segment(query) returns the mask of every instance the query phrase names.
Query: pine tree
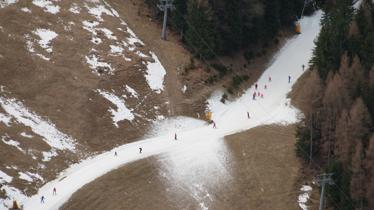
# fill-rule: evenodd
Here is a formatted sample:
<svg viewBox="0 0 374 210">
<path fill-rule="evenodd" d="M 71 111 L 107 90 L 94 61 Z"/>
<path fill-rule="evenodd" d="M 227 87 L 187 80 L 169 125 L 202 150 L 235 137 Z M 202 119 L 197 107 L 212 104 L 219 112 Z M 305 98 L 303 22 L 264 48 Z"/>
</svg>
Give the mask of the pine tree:
<svg viewBox="0 0 374 210">
<path fill-rule="evenodd" d="M 172 14 L 172 18 L 171 19 L 172 25 L 175 29 L 175 30 L 179 31 L 182 38 L 183 40 L 184 36 L 184 32 L 186 31 L 187 27 L 186 19 L 187 11 L 187 0 L 174 0 L 173 5 L 174 3 L 175 9 Z"/>
</svg>

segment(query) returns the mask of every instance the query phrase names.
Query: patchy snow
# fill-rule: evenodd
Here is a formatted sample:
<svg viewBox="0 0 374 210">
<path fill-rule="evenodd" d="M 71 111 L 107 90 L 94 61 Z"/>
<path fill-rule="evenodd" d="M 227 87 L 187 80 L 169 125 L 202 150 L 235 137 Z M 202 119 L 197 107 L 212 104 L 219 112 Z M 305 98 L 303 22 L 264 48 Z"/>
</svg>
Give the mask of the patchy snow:
<svg viewBox="0 0 374 210">
<path fill-rule="evenodd" d="M 26 13 L 32 13 L 30 9 L 26 7 L 22 7 L 24 8 L 21 8 L 21 12 L 22 11 Z"/>
<path fill-rule="evenodd" d="M 147 62 L 147 72 L 145 76 L 148 84 L 151 89 L 158 93 L 161 93 L 162 90 L 164 90 L 164 77 L 166 74 L 166 72 L 164 68 L 156 55 L 152 52 L 150 52 L 154 61 L 155 62 Z"/>
<path fill-rule="evenodd" d="M 43 8 L 44 11 L 47 12 L 51 13 L 52 14 L 56 14 L 60 11 L 60 7 L 58 5 L 54 5 L 52 1 L 48 0 L 33 0 L 32 3 L 37 6 Z M 55 1 L 57 0 L 53 0 Z"/>
<path fill-rule="evenodd" d="M 52 158 L 58 155 L 56 151 L 53 149 L 50 151 L 46 152 L 42 152 L 43 156 L 43 157 L 42 161 L 47 162 L 51 160 Z"/>
<path fill-rule="evenodd" d="M 99 68 L 100 69 L 104 72 L 106 72 L 110 74 L 112 73 L 114 69 L 112 68 L 110 64 L 103 61 L 99 61 L 99 58 L 94 54 L 90 55 L 85 57 L 86 59 L 87 64 L 89 64 L 89 66 L 93 71 L 94 73 L 98 73 Z"/>
<path fill-rule="evenodd" d="M 9 116 L 2 113 L 0 113 L 0 122 L 4 123 L 5 125 L 9 127 L 9 123 L 10 123 L 12 118 Z"/>
<path fill-rule="evenodd" d="M 111 16 L 115 16 L 114 14 L 103 5 L 97 5 L 94 7 L 89 7 L 86 5 L 87 10 L 88 8 L 88 13 L 94 16 L 95 16 L 98 21 L 103 21 L 102 15 L 105 14 Z"/>
<path fill-rule="evenodd" d="M 159 135 L 156 130 L 155 137 L 123 145 L 112 150 L 82 161 L 71 166 L 60 174 L 58 178 L 46 184 L 39 189 L 38 193 L 24 202 L 25 209 L 40 209 L 43 204 L 42 209 L 57 209 L 67 201 L 72 194 L 86 184 L 112 170 L 131 162 L 152 156 L 161 154 L 166 157 L 162 159 L 168 162 L 166 166 L 172 173 L 172 182 L 182 182 L 184 186 L 191 186 L 186 188 L 199 198 L 198 200 L 204 208 L 209 208 L 207 189 L 194 177 L 187 177 L 187 170 L 195 172 L 194 161 L 200 162 L 208 167 L 206 171 L 200 172 L 207 177 L 211 177 L 210 171 L 217 172 L 212 175 L 218 179 L 221 184 L 231 177 L 224 171 L 218 174 L 219 169 L 226 168 L 219 160 L 221 152 L 225 157 L 225 151 L 222 138 L 227 135 L 239 132 L 260 125 L 276 123 L 292 123 L 296 121 L 297 109 L 284 103 L 288 101 L 287 95 L 295 81 L 303 73 L 300 66 L 308 62 L 311 57 L 315 39 L 320 29 L 320 20 L 322 12 L 318 11 L 314 16 L 302 18 L 300 22 L 304 29 L 303 33 L 288 40 L 274 59 L 273 63 L 268 67 L 258 81 L 261 87 L 266 81 L 268 77 L 272 76 L 272 82 L 268 84 L 268 88 L 265 92 L 265 98 L 252 100 L 253 86 L 244 95 L 235 101 L 225 104 L 220 103 L 221 94 L 214 95 L 208 100 L 210 108 L 213 113 L 213 118 L 217 124 L 217 129 L 213 129 L 211 125 L 207 125 L 202 121 L 187 123 L 189 120 L 181 118 L 171 126 L 166 120 L 163 126 L 170 130 L 163 130 Z M 51 197 L 44 204 L 40 203 L 40 196 L 50 193 L 54 187 L 59 188 L 59 195 Z M 289 74 L 295 79 L 289 84 L 287 80 Z M 120 98 L 114 96 L 116 107 L 118 101 L 124 104 Z M 246 115 L 247 111 L 254 115 L 249 121 Z M 174 130 L 178 131 L 178 140 L 174 141 Z M 187 164 L 184 158 L 177 158 L 180 154 L 189 158 Z M 187 125 L 189 127 L 178 129 L 177 124 Z M 215 184 L 216 179 L 209 179 L 214 183 L 210 183 L 208 178 L 207 184 Z M 143 147 L 143 153 L 139 155 L 139 147 Z M 114 150 L 118 153 L 118 158 L 113 157 Z M 209 151 L 206 158 L 204 155 L 205 151 Z"/>
<path fill-rule="evenodd" d="M 110 45 L 110 53 L 115 55 L 119 55 L 123 53 L 122 52 L 125 50 L 120 46 L 114 45 Z"/>
<path fill-rule="evenodd" d="M 0 184 L 9 183 L 11 182 L 13 178 L 0 170 Z"/>
<path fill-rule="evenodd" d="M 33 178 L 32 178 L 27 174 L 22 172 L 18 172 L 19 176 L 19 178 L 29 182 L 33 182 Z"/>
<path fill-rule="evenodd" d="M 4 192 L 7 197 L 2 201 L 4 202 L 0 202 L 0 209 L 8 209 L 12 207 L 13 200 L 15 199 L 20 202 L 25 201 L 27 197 L 19 190 L 17 188 L 6 185 L 4 185 L 0 187 L 0 190 Z"/>
<path fill-rule="evenodd" d="M 22 132 L 20 135 L 27 138 L 33 138 L 33 136 L 32 135 L 25 133 L 27 132 Z"/>
<path fill-rule="evenodd" d="M 91 32 L 92 36 L 91 41 L 92 42 L 97 45 L 102 43 L 102 40 L 101 39 L 97 37 L 97 33 L 95 27 L 99 25 L 99 22 L 93 21 L 92 22 L 88 21 L 82 21 L 83 27 L 86 30 L 90 32 Z"/>
<path fill-rule="evenodd" d="M 79 14 L 81 10 L 81 8 L 75 3 L 73 3 L 69 9 L 69 11 L 75 14 Z"/>
<path fill-rule="evenodd" d="M 43 140 L 53 148 L 62 150 L 66 149 L 70 150 L 74 150 L 74 140 L 69 136 L 59 131 L 54 124 L 46 120 L 34 113 L 30 111 L 20 102 L 15 99 L 11 98 L 6 98 L 0 95 L 0 104 L 3 109 L 18 122 L 22 124 L 31 128 L 33 132 L 43 137 Z"/>
<path fill-rule="evenodd" d="M 125 104 L 125 101 L 121 98 L 112 93 L 100 90 L 97 92 L 109 101 L 116 106 L 116 109 L 110 108 L 109 111 L 112 115 L 113 124 L 117 127 L 119 127 L 118 124 L 119 121 L 126 120 L 132 121 L 135 118 L 133 114 L 131 109 L 127 108 Z"/>
<path fill-rule="evenodd" d="M 12 4 L 14 4 L 18 2 L 18 0 L 0 0 L 0 8 L 4 8 Z"/>
<path fill-rule="evenodd" d="M 181 90 L 183 93 L 186 93 L 187 89 L 187 87 L 188 86 L 184 85 Z"/>
<path fill-rule="evenodd" d="M 130 93 L 132 96 L 132 97 L 137 98 L 138 98 L 138 94 L 134 89 L 127 85 L 125 85 L 125 87 L 126 91 Z"/>
<path fill-rule="evenodd" d="M 96 29 L 102 31 L 107 38 L 113 40 L 117 40 L 117 37 L 113 35 L 113 32 L 106 28 L 100 28 Z"/>
<path fill-rule="evenodd" d="M 33 173 L 29 172 L 18 172 L 19 176 L 19 178 L 25 180 L 29 182 L 33 182 L 35 180 L 39 180 L 44 181 L 44 179 L 38 174 Z"/>
<path fill-rule="evenodd" d="M 52 46 L 50 46 L 52 40 L 56 38 L 59 35 L 53 31 L 49 30 L 50 29 L 46 29 L 38 28 L 40 29 L 36 29 L 33 33 L 39 36 L 40 39 L 38 43 L 39 43 L 40 47 L 41 47 L 47 51 L 49 53 L 50 53 L 54 50 L 52 50 Z"/>
<path fill-rule="evenodd" d="M 306 204 L 308 201 L 310 197 L 310 194 L 312 190 L 312 187 L 307 185 L 303 185 L 300 189 L 301 192 L 299 196 L 298 197 L 298 203 L 300 208 L 304 210 L 307 210 L 308 208 L 308 206 Z"/>
<path fill-rule="evenodd" d="M 22 152 L 24 152 L 24 151 L 19 145 L 21 144 L 18 142 L 10 139 L 8 140 L 7 141 L 5 137 L 2 137 L 2 142 L 8 145 L 15 147 Z"/>
</svg>

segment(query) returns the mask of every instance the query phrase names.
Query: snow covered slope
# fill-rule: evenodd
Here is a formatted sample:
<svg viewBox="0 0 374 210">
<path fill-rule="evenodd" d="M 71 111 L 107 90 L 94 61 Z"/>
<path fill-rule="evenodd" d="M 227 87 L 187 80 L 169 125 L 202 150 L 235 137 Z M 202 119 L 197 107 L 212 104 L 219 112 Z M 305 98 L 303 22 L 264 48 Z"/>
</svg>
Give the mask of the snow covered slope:
<svg viewBox="0 0 374 210">
<path fill-rule="evenodd" d="M 199 121 L 189 119 L 179 118 L 173 121 L 171 126 L 168 120 L 166 124 L 173 128 L 165 131 L 159 136 L 128 144 L 118 147 L 110 151 L 88 159 L 72 166 L 60 174 L 59 178 L 44 185 L 38 192 L 39 193 L 29 198 L 20 198 L 26 210 L 43 209 L 58 209 L 63 203 L 67 201 L 72 194 L 87 183 L 102 175 L 127 163 L 154 155 L 166 152 L 182 150 L 185 152 L 193 152 L 195 148 L 209 147 L 215 142 L 227 135 L 251 128 L 262 124 L 277 123 L 292 123 L 297 121 L 297 115 L 298 111 L 294 107 L 290 107 L 287 98 L 287 94 L 296 80 L 303 74 L 301 64 L 307 64 L 312 54 L 312 50 L 314 46 L 314 40 L 317 36 L 320 29 L 320 23 L 321 13 L 320 11 L 311 17 L 306 17 L 301 20 L 302 34 L 290 39 L 275 57 L 273 62 L 260 78 L 258 82 L 260 92 L 264 94 L 264 98 L 258 97 L 253 101 L 252 94 L 256 91 L 254 87 L 250 88 L 241 98 L 229 104 L 221 104 L 220 99 L 221 93 L 214 94 L 208 101 L 210 108 L 213 113 L 213 118 L 217 125 L 216 129 Z M 58 190 L 58 195 L 52 197 L 52 191 L 55 186 Z M 42 195 L 46 196 L 46 200 L 44 204 L 39 203 Z M 175 131 L 177 133 L 178 141 L 173 140 Z M 139 147 L 142 147 L 143 153 L 139 154 Z M 247 119 L 247 112 L 250 113 L 251 119 Z M 288 76 L 291 76 L 291 81 L 288 83 Z M 114 157 L 115 150 L 119 155 Z M 265 84 L 268 86 L 266 90 L 263 88 Z M 269 75 L 273 80 L 269 82 Z"/>
</svg>

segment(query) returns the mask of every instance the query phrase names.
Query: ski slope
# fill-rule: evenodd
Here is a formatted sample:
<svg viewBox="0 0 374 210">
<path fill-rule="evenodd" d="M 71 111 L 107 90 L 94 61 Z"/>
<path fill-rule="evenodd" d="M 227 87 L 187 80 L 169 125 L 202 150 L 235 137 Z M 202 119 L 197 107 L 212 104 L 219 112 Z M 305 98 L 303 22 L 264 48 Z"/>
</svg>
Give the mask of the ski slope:
<svg viewBox="0 0 374 210">
<path fill-rule="evenodd" d="M 303 73 L 301 66 L 307 64 L 311 57 L 315 39 L 320 31 L 320 20 L 323 12 L 319 11 L 312 16 L 300 19 L 302 34 L 289 39 L 257 82 L 259 86 L 258 91 L 264 94 L 264 98 L 256 97 L 256 101 L 252 99 L 252 94 L 256 91 L 254 86 L 248 89 L 240 98 L 233 102 L 224 104 L 220 102 L 222 93 L 218 91 L 212 95 L 208 101 L 209 107 L 213 114 L 213 118 L 217 126 L 216 130 L 202 121 L 189 118 L 180 117 L 167 120 L 156 127 L 160 132 L 156 132 L 155 137 L 150 138 L 124 145 L 71 166 L 60 174 L 58 178 L 42 186 L 36 195 L 22 201 L 25 210 L 52 209 L 57 209 L 65 203 L 73 193 L 88 183 L 110 171 L 120 167 L 128 163 L 155 155 L 172 151 L 196 152 L 195 148 L 209 147 L 214 142 L 223 138 L 224 136 L 246 130 L 256 126 L 275 123 L 293 123 L 297 121 L 298 110 L 288 104 L 287 94 L 296 81 Z M 43 194 L 46 198 L 45 203 L 41 204 L 40 199 Z M 57 196 L 51 195 L 55 186 L 57 190 Z M 173 140 L 175 131 L 178 136 L 178 141 Z M 142 154 L 138 154 L 140 146 L 143 150 Z M 247 119 L 247 112 L 250 113 L 251 118 Z M 273 78 L 271 82 L 267 81 L 269 77 Z M 288 76 L 292 76 L 289 84 Z M 116 150 L 118 156 L 113 156 Z M 266 83 L 267 89 L 263 89 Z"/>
</svg>

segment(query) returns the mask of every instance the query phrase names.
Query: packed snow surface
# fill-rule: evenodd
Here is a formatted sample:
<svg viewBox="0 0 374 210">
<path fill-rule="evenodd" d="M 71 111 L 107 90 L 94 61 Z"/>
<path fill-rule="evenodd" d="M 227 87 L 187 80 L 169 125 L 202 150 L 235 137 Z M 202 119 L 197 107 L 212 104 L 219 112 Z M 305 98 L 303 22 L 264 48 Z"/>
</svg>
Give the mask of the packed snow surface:
<svg viewBox="0 0 374 210">
<path fill-rule="evenodd" d="M 159 129 L 155 128 L 154 137 L 120 146 L 102 154 L 89 158 L 71 166 L 60 174 L 57 179 L 46 184 L 40 188 L 37 194 L 25 200 L 20 199 L 26 210 L 43 209 L 57 209 L 68 200 L 71 195 L 84 185 L 112 170 L 122 166 L 127 163 L 155 155 L 160 154 L 170 157 L 168 165 L 174 166 L 174 177 L 176 182 L 189 180 L 186 183 L 195 183 L 194 177 L 186 177 L 186 170 L 190 171 L 194 169 L 193 161 L 207 161 L 208 165 L 212 164 L 217 168 L 225 168 L 214 156 L 215 151 L 221 147 L 222 138 L 227 135 L 239 132 L 259 125 L 275 123 L 293 123 L 297 121 L 298 110 L 288 104 L 287 94 L 296 80 L 300 77 L 303 72 L 301 66 L 307 64 L 312 55 L 312 50 L 314 46 L 314 40 L 317 36 L 320 28 L 321 11 L 314 15 L 300 20 L 303 32 L 288 41 L 274 58 L 274 62 L 268 67 L 258 81 L 260 88 L 266 83 L 269 88 L 256 90 L 252 86 L 238 100 L 225 104 L 220 103 L 222 93 L 216 92 L 208 101 L 210 109 L 213 114 L 213 118 L 217 125 L 215 129 L 201 121 L 181 117 L 173 120 L 166 120 L 164 124 L 156 125 Z M 152 64 L 148 77 L 150 87 L 155 90 L 163 89 L 164 70 L 157 62 Z M 175 157 L 181 153 L 192 155 L 203 151 L 207 151 L 208 160 L 199 157 L 191 159 L 186 163 Z M 190 189 L 195 196 L 209 198 L 209 194 L 203 185 L 196 183 Z M 109 100 L 118 107 L 124 102 L 108 94 Z M 253 101 L 252 96 L 255 91 L 263 93 L 265 98 L 257 97 Z M 226 180 L 225 176 L 230 176 L 225 172 L 214 177 L 222 181 Z M 199 203 L 204 210 L 210 207 L 203 198 Z M 49 196 L 55 186 L 58 191 L 58 196 Z M 47 196 L 45 204 L 40 204 L 41 195 Z M 139 147 L 143 147 L 143 153 L 139 155 Z M 247 119 L 247 112 L 251 113 L 251 118 Z M 288 83 L 288 76 L 292 76 L 292 80 Z M 115 151 L 119 153 L 117 157 L 113 156 Z M 176 132 L 178 140 L 173 140 Z M 271 75 L 272 81 L 267 80 Z M 113 110 L 114 114 L 119 111 Z M 188 164 L 188 167 L 181 167 Z"/>
</svg>

